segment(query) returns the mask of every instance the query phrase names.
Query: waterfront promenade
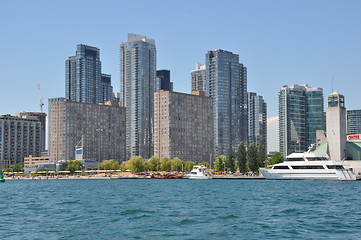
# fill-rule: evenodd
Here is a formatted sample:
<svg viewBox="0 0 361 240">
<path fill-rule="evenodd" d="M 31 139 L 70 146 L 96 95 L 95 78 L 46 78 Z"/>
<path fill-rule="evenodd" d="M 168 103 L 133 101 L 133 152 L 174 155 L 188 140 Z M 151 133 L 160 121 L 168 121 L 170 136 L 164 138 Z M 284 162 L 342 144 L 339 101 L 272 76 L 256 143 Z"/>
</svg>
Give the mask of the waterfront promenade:
<svg viewBox="0 0 361 240">
<path fill-rule="evenodd" d="M 121 172 L 117 174 L 107 174 L 85 175 L 47 175 L 49 176 L 43 175 L 25 175 L 11 176 L 5 177 L 5 180 L 70 180 L 99 179 L 186 179 L 182 176 L 174 177 L 166 177 L 169 176 L 176 176 L 171 174 L 166 174 L 153 176 L 138 174 L 134 174 L 127 172 Z M 236 179 L 240 180 L 245 179 L 252 179 L 256 180 L 265 178 L 262 176 L 252 176 L 237 174 L 230 174 L 228 175 L 214 175 L 212 179 Z"/>
</svg>

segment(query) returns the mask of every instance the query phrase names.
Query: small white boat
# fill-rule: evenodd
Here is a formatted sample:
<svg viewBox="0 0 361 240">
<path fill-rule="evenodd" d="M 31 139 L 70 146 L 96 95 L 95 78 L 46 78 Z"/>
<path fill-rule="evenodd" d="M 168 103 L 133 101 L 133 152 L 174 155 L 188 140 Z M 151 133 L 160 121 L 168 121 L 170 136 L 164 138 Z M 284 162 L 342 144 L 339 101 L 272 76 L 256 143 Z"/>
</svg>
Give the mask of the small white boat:
<svg viewBox="0 0 361 240">
<path fill-rule="evenodd" d="M 184 176 L 185 178 L 190 179 L 211 179 L 213 178 L 211 174 L 207 171 L 205 171 L 206 167 L 202 165 L 197 165 L 193 167 L 192 171 Z"/>
<path fill-rule="evenodd" d="M 261 168 L 259 169 L 263 176 L 267 179 L 287 179 L 291 180 L 295 179 L 306 180 L 344 180 L 349 181 L 356 180 L 356 176 L 350 169 L 346 169 L 345 166 L 346 165 L 345 161 L 334 161 L 330 160 L 328 154 L 318 154 L 307 152 L 303 153 L 293 153 L 287 156 L 285 162 L 273 165 L 272 168 Z"/>
</svg>

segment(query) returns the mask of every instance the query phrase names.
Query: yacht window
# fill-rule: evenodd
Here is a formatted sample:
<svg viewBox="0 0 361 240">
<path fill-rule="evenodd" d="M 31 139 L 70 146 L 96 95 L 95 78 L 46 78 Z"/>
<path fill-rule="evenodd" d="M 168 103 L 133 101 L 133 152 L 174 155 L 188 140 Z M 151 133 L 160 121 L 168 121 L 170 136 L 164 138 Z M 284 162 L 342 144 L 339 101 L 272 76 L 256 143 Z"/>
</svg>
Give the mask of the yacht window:
<svg viewBox="0 0 361 240">
<path fill-rule="evenodd" d="M 309 161 L 322 161 L 327 160 L 327 158 L 319 157 L 311 157 L 306 159 Z"/>
<path fill-rule="evenodd" d="M 304 161 L 304 159 L 302 158 L 286 158 L 286 161 Z"/>
<path fill-rule="evenodd" d="M 273 169 L 289 169 L 289 167 L 287 166 L 274 166 Z"/>
<path fill-rule="evenodd" d="M 328 165 L 327 168 L 330 169 L 344 169 L 344 167 L 340 165 Z"/>
<path fill-rule="evenodd" d="M 324 167 L 320 165 L 321 166 L 315 165 L 313 166 L 292 166 L 293 169 L 324 169 Z"/>
</svg>

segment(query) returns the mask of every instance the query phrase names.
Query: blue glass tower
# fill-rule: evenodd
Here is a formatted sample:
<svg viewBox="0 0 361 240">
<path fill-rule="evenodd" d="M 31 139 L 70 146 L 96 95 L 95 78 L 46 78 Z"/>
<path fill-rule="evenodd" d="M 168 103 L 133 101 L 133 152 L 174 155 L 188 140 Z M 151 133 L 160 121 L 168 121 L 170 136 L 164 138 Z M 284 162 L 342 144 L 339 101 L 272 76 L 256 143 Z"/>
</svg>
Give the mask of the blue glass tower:
<svg viewBox="0 0 361 240">
<path fill-rule="evenodd" d="M 157 70 L 156 73 L 156 78 L 155 91 L 158 92 L 161 90 L 169 91 L 173 91 L 173 82 L 170 81 L 170 71 L 168 70 Z"/>
<path fill-rule="evenodd" d="M 113 87 L 111 85 L 111 75 L 101 73 L 101 93 L 102 102 L 111 101 L 113 96 Z"/>
<path fill-rule="evenodd" d="M 206 92 L 207 96 L 212 97 L 213 101 L 215 153 L 215 156 L 226 154 L 229 148 L 236 149 L 240 141 L 243 141 L 247 146 L 248 142 L 248 129 L 247 96 L 247 69 L 243 65 L 239 63 L 239 56 L 230 52 L 222 50 L 217 50 L 213 51 L 209 51 L 206 55 Z"/>
<path fill-rule="evenodd" d="M 120 46 L 120 100 L 126 108 L 126 123 L 127 139 L 126 144 L 128 157 L 133 156 L 141 156 L 145 158 L 150 158 L 153 154 L 152 134 L 153 130 L 154 95 L 156 76 L 156 52 L 155 41 L 144 36 L 133 34 L 128 34 L 128 42 L 123 42 Z"/>
<path fill-rule="evenodd" d="M 258 96 L 255 92 L 248 92 L 248 112 L 249 124 L 248 128 L 249 132 L 249 140 L 248 138 L 249 144 L 254 143 L 257 145 L 263 145 L 267 150 L 267 105 L 264 100 L 262 96 Z"/>
<path fill-rule="evenodd" d="M 305 84 L 295 84 L 291 85 L 286 85 L 282 87 L 279 93 L 279 134 L 280 152 L 285 156 L 286 156 L 294 152 L 302 152 L 307 150 L 310 145 L 316 143 L 316 130 L 324 130 L 325 128 L 324 124 L 323 101 L 323 92 L 322 88 L 313 88 Z"/>
<path fill-rule="evenodd" d="M 76 55 L 69 57 L 66 61 L 66 98 L 76 102 L 97 103 L 102 103 L 101 71 L 100 52 L 98 48 L 93 47 L 81 44 L 80 43 L 77 47 Z"/>
</svg>

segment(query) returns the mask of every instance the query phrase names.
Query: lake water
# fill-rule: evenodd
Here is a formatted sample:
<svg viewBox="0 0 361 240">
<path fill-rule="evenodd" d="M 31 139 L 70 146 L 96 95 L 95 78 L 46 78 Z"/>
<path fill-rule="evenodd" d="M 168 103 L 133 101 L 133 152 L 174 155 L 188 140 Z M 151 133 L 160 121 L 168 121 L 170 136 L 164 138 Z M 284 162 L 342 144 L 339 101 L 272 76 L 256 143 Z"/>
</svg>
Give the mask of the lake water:
<svg viewBox="0 0 361 240">
<path fill-rule="evenodd" d="M 361 181 L 347 182 L 325 181 L 282 181 L 260 180 L 177 180 L 148 179 L 140 180 L 121 179 L 117 180 L 44 180 L 40 181 L 22 180 L 7 181 L 0 184 L 0 239 L 361 239 Z"/>
</svg>

